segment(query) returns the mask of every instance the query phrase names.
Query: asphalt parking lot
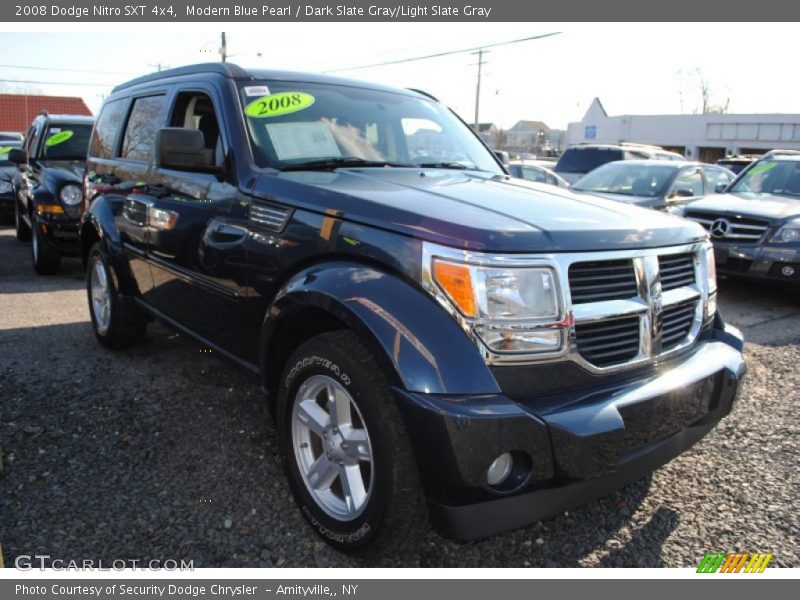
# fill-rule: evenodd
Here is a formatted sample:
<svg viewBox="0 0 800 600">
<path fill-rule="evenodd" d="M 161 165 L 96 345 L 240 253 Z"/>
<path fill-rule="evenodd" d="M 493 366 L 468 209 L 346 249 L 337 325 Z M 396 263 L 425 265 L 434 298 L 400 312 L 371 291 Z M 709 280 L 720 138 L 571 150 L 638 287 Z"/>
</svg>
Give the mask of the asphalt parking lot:
<svg viewBox="0 0 800 600">
<path fill-rule="evenodd" d="M 799 567 L 800 527 L 796 514 L 800 485 L 800 296 L 778 289 L 742 282 L 722 282 L 719 301 L 726 319 L 745 330 L 749 377 L 734 412 L 700 444 L 648 478 L 587 506 L 515 532 L 464 545 L 446 540 L 432 532 L 409 552 L 365 562 L 342 557 L 316 538 L 296 509 L 282 472 L 275 436 L 256 382 L 240 369 L 161 326 L 150 326 L 145 344 L 119 354 L 100 348 L 90 329 L 81 265 L 75 260 L 64 261 L 61 275 L 40 278 L 31 271 L 28 245 L 18 243 L 8 228 L 0 230 L 0 446 L 4 455 L 0 475 L 0 540 L 7 567 L 18 554 L 45 554 L 66 560 L 99 559 L 193 559 L 195 566 L 311 566 L 532 567 L 610 566 L 693 567 L 709 551 L 774 552 L 772 566 Z"/>
</svg>

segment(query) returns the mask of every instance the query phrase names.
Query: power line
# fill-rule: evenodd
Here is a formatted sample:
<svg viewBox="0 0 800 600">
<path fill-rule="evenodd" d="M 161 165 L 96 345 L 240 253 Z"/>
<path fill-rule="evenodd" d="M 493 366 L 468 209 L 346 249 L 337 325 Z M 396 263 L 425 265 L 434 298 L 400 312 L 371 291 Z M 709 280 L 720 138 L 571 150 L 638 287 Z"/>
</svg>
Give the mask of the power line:
<svg viewBox="0 0 800 600">
<path fill-rule="evenodd" d="M 363 69 L 411 62 L 464 53 L 475 52 L 490 48 L 551 37 L 559 34 L 562 32 L 552 32 L 550 33 L 518 39 L 473 47 L 465 49 L 441 52 L 432 54 L 389 61 L 358 66 L 335 69 L 324 71 L 324 73 L 331 73 Z"/>
<path fill-rule="evenodd" d="M 43 67 L 27 65 L 0 64 L 0 68 L 24 69 L 28 70 L 51 71 L 71 72 L 82 73 L 106 74 L 113 75 L 129 75 L 133 72 L 106 71 L 83 69 L 49 67 Z"/>
<path fill-rule="evenodd" d="M 0 83 L 7 83 L 18 84 L 22 83 L 27 84 L 55 85 L 72 86 L 101 87 L 113 87 L 117 84 L 101 83 L 79 82 L 70 83 L 72 82 L 45 81 L 37 80 L 0 79 Z"/>
</svg>

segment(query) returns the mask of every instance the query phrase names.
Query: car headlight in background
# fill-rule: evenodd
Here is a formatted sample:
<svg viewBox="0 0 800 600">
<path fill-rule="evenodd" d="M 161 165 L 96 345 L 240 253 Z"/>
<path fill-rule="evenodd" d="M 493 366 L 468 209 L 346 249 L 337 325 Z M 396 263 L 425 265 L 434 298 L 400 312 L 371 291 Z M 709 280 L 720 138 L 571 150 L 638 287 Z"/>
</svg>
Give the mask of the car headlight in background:
<svg viewBox="0 0 800 600">
<path fill-rule="evenodd" d="M 73 184 L 68 184 L 63 186 L 59 192 L 59 198 L 61 202 L 68 206 L 75 206 L 81 203 L 82 199 L 82 192 L 80 186 Z"/>
<path fill-rule="evenodd" d="M 468 264 L 435 257 L 432 266 L 432 276 L 435 283 L 451 303 L 467 321 L 474 332 L 493 353 L 534 353 L 559 351 L 563 345 L 563 327 L 558 326 L 560 314 L 560 296 L 554 270 L 548 267 L 514 267 Z"/>
<path fill-rule="evenodd" d="M 12 187 L 10 183 L 6 181 L 0 181 L 0 194 L 3 194 L 8 193 L 12 191 Z"/>
<path fill-rule="evenodd" d="M 773 235 L 772 242 L 779 243 L 795 243 L 800 242 L 800 220 L 794 220 L 786 223 Z"/>
</svg>

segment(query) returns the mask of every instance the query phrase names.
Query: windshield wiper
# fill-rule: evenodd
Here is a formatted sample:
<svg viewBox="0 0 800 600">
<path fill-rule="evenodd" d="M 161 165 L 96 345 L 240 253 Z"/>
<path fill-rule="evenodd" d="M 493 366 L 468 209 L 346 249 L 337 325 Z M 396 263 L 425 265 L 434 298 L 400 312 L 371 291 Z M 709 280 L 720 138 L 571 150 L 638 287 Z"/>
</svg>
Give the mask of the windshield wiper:
<svg viewBox="0 0 800 600">
<path fill-rule="evenodd" d="M 439 162 L 435 162 L 421 163 L 414 166 L 425 168 L 438 168 L 447 169 L 470 170 L 480 170 L 475 167 L 471 167 L 458 162 L 450 161 L 443 161 Z"/>
<path fill-rule="evenodd" d="M 369 160 L 356 157 L 335 157 L 308 161 L 300 163 L 283 166 L 280 170 L 285 171 L 312 170 L 330 170 L 345 167 L 411 167 L 416 166 L 411 164 L 386 161 Z"/>
</svg>

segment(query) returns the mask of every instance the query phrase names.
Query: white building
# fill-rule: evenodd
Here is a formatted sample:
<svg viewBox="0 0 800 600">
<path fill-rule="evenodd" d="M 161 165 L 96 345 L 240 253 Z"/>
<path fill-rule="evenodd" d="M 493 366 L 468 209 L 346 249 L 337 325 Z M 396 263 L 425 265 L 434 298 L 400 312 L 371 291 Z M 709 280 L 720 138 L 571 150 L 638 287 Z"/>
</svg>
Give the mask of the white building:
<svg viewBox="0 0 800 600">
<path fill-rule="evenodd" d="M 657 145 L 682 154 L 690 159 L 710 162 L 731 154 L 760 154 L 767 150 L 778 148 L 800 150 L 800 114 L 708 114 L 686 115 L 632 115 L 608 116 L 600 100 L 596 97 L 581 121 L 568 124 L 567 143 L 609 143 L 632 142 Z"/>
</svg>

